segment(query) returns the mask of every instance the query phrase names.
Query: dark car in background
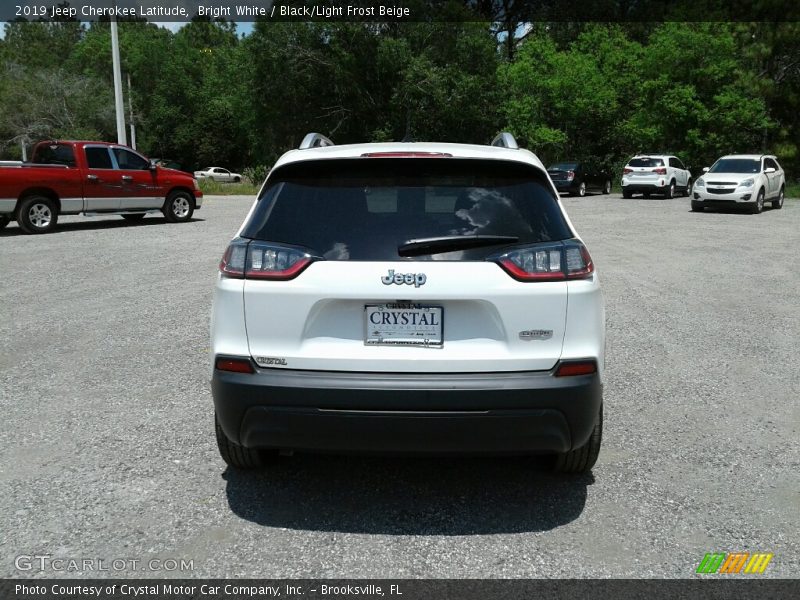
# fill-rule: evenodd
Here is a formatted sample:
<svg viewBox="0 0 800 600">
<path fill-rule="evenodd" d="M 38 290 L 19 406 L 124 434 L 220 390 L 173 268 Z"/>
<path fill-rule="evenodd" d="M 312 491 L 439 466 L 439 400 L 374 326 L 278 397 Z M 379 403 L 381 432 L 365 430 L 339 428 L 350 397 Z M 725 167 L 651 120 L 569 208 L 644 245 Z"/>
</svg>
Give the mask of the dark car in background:
<svg viewBox="0 0 800 600">
<path fill-rule="evenodd" d="M 606 194 L 610 194 L 612 187 L 612 177 L 610 171 L 591 161 L 573 161 L 554 164 L 548 168 L 548 173 L 556 188 L 560 192 L 583 197 L 589 190 Z"/>
</svg>

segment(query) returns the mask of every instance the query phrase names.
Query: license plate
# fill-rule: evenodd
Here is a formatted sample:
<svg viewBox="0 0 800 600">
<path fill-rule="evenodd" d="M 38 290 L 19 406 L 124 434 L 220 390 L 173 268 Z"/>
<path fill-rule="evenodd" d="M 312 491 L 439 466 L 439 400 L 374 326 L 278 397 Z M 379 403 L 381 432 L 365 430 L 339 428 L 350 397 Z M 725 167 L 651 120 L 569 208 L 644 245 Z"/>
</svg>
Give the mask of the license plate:
<svg viewBox="0 0 800 600">
<path fill-rule="evenodd" d="M 443 308 L 439 306 L 427 306 L 411 303 L 389 303 L 385 304 L 366 305 L 364 310 L 365 328 L 365 345 L 386 345 L 436 347 L 443 347 Z"/>
</svg>

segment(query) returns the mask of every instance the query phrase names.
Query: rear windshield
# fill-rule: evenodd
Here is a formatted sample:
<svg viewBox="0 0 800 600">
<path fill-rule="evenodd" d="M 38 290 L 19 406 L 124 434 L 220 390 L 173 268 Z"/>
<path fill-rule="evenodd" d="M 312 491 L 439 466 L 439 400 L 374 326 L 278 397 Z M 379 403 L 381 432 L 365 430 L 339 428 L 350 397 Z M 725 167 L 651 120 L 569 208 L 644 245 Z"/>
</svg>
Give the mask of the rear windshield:
<svg viewBox="0 0 800 600">
<path fill-rule="evenodd" d="M 664 166 L 664 160 L 659 158 L 643 157 L 639 158 L 634 158 L 629 161 L 628 166 L 633 167 L 659 167 Z"/>
<path fill-rule="evenodd" d="M 577 163 L 559 163 L 553 165 L 549 167 L 548 171 L 566 171 L 573 170 L 577 167 Z"/>
<path fill-rule="evenodd" d="M 47 164 L 64 165 L 70 167 L 76 166 L 76 163 L 73 149 L 71 145 L 59 144 L 54 144 L 50 145 L 44 144 L 36 147 L 32 162 L 38 164 Z"/>
<path fill-rule="evenodd" d="M 412 240 L 456 236 L 511 236 L 517 240 L 493 246 L 415 256 L 414 260 L 479 260 L 496 252 L 503 246 L 569 239 L 573 236 L 549 187 L 537 169 L 520 163 L 447 158 L 423 159 L 360 158 L 296 163 L 275 170 L 244 230 L 243 237 L 300 246 L 329 260 L 399 260 L 398 247 Z"/>
<path fill-rule="evenodd" d="M 760 173 L 761 159 L 719 159 L 708 172 L 712 173 Z"/>
</svg>

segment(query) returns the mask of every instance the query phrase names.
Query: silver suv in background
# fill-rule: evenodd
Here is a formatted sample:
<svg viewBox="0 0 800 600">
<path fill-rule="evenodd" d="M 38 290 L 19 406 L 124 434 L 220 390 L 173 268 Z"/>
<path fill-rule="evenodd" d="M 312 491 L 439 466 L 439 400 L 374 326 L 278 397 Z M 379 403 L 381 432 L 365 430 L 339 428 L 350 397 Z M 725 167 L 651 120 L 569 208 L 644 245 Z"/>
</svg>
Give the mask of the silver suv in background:
<svg viewBox="0 0 800 600">
<path fill-rule="evenodd" d="M 743 155 L 726 155 L 717 160 L 711 168 L 704 168 L 705 174 L 697 180 L 691 203 L 692 210 L 698 212 L 709 206 L 747 206 L 754 215 L 762 212 L 765 200 L 771 201 L 774 209 L 782 209 L 785 192 L 785 173 L 774 155 Z"/>
<path fill-rule="evenodd" d="M 678 190 L 686 196 L 690 196 L 692 191 L 692 180 L 691 173 L 677 157 L 672 155 L 662 155 L 649 154 L 645 155 L 637 155 L 630 159 L 624 168 L 621 182 L 623 198 L 632 198 L 634 193 L 642 193 L 646 199 L 653 194 L 658 194 L 666 198 L 673 198 Z"/>
</svg>

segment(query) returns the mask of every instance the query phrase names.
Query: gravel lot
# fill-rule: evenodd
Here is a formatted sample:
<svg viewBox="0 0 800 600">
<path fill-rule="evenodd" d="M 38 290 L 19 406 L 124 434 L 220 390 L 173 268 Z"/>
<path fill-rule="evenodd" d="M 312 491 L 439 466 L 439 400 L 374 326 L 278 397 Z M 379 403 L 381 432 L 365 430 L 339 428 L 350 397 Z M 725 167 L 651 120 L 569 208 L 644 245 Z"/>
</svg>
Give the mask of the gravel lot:
<svg viewBox="0 0 800 600">
<path fill-rule="evenodd" d="M 56 234 L 24 237 L 14 223 L 0 234 L 0 402 L 2 409 L 0 459 L 0 577 L 80 575 L 14 568 L 17 555 L 44 554 L 59 558 L 193 560 L 193 572 L 111 571 L 92 575 L 240 577 L 690 577 L 706 551 L 774 551 L 766 577 L 800 576 L 800 366 L 800 271 L 797 266 L 800 200 L 760 215 L 688 212 L 688 199 L 623 200 L 617 194 L 563 200 L 599 267 L 607 302 L 608 342 L 604 449 L 592 476 L 559 479 L 525 459 L 389 459 L 350 457 L 293 457 L 263 474 L 243 475 L 225 470 L 214 443 L 207 349 L 212 288 L 220 255 L 249 208 L 249 198 L 210 197 L 193 222 L 174 226 L 152 216 L 133 226 L 118 218 L 65 217 Z"/>
</svg>

